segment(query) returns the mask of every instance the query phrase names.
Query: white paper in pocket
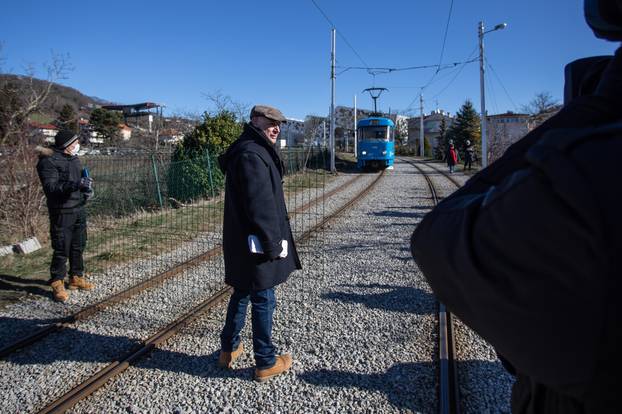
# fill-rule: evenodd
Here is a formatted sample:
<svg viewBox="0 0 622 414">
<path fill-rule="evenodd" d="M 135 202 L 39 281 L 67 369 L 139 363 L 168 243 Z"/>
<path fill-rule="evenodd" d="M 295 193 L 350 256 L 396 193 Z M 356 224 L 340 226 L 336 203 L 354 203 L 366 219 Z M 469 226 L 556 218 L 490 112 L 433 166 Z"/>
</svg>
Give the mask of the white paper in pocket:
<svg viewBox="0 0 622 414">
<path fill-rule="evenodd" d="M 264 252 L 260 242 L 257 236 L 255 235 L 249 235 L 248 238 L 248 242 L 249 250 L 251 253 L 258 254 L 263 254 Z"/>
</svg>

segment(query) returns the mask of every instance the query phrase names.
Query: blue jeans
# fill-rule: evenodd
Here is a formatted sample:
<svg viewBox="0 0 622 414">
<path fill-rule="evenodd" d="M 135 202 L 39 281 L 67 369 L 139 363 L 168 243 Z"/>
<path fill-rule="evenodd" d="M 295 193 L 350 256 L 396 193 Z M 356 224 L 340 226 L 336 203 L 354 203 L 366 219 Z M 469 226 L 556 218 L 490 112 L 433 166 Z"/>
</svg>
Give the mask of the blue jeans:
<svg viewBox="0 0 622 414">
<path fill-rule="evenodd" d="M 256 367 L 260 369 L 271 367 L 275 364 L 275 349 L 271 341 L 273 313 L 276 305 L 274 288 L 257 291 L 248 291 L 235 289 L 229 301 L 226 319 L 221 336 L 221 350 L 227 352 L 231 352 L 238 348 L 241 340 L 240 333 L 244 326 L 249 298 L 252 305 L 251 314 L 252 319 L 253 347 Z"/>
</svg>

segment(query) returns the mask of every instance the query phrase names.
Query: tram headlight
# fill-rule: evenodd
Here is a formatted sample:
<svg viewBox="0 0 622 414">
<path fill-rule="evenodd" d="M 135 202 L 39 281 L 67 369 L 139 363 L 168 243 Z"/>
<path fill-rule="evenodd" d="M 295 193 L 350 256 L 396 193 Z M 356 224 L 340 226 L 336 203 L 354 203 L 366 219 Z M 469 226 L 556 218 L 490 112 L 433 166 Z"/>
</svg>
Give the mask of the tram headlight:
<svg viewBox="0 0 622 414">
<path fill-rule="evenodd" d="M 382 150 L 382 155 L 386 155 L 387 153 L 387 152 L 385 149 L 383 152 Z"/>
<path fill-rule="evenodd" d="M 362 151 L 361 154 L 363 155 L 367 155 L 367 152 L 366 151 Z"/>
</svg>

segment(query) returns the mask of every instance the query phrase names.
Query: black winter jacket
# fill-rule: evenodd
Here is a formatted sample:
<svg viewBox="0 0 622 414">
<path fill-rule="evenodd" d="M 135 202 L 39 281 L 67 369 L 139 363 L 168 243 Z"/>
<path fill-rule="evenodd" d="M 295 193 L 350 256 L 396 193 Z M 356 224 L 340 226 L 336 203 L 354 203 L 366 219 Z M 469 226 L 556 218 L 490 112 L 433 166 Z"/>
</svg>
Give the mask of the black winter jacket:
<svg viewBox="0 0 622 414">
<path fill-rule="evenodd" d="M 411 239 L 411 251 L 438 298 L 454 313 L 492 344 L 519 374 L 513 390 L 512 409 L 513 413 L 597 413 L 622 412 L 618 378 L 621 317 L 620 307 L 622 264 L 622 222 L 620 215 L 622 192 L 618 179 L 622 141 L 622 123 L 606 124 L 619 118 L 618 108 L 597 97 L 584 97 L 572 102 L 556 116 L 511 147 L 501 159 L 479 173 L 459 190 L 442 201 L 417 227 Z M 561 129 L 561 124 L 574 128 Z"/>
<path fill-rule="evenodd" d="M 85 195 L 79 189 L 79 184 L 82 172 L 82 166 L 78 157 L 69 155 L 55 149 L 40 147 L 35 148 L 39 153 L 39 160 L 36 168 L 46 196 L 48 210 L 52 213 L 70 213 L 76 211 L 85 204 Z"/>
<path fill-rule="evenodd" d="M 290 226 L 284 197 L 282 181 L 284 172 L 282 163 L 275 149 L 267 140 L 260 131 L 247 123 L 242 134 L 219 159 L 220 168 L 226 173 L 224 222 L 223 229 L 223 245 L 225 265 L 225 282 L 233 287 L 244 290 L 261 290 L 273 287 L 285 281 L 291 272 L 301 267 Z M 257 235 L 265 254 L 250 253 L 248 243 L 248 235 Z M 288 240 L 288 254 L 286 258 L 277 258 L 282 251 L 281 240 Z"/>
</svg>

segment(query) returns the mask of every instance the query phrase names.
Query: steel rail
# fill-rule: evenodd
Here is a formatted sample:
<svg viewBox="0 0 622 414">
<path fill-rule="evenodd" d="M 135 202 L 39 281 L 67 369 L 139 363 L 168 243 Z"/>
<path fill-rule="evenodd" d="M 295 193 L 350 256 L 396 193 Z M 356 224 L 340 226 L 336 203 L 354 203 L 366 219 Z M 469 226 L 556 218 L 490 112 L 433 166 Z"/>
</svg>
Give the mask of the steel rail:
<svg viewBox="0 0 622 414">
<path fill-rule="evenodd" d="M 180 318 L 160 330 L 127 355 L 103 368 L 93 375 L 60 397 L 44 407 L 37 414 L 62 413 L 71 408 L 78 402 L 104 386 L 109 380 L 125 371 L 131 365 L 173 336 L 190 323 L 225 299 L 232 290 L 230 286 L 224 286 L 214 295 L 198 305 Z M 329 221 L 333 220 L 360 200 L 372 190 L 384 175 L 383 170 L 371 184 L 358 193 L 355 197 L 351 199 L 320 222 L 302 234 L 298 241 L 303 242 L 309 238 L 313 232 L 323 228 Z"/>
<path fill-rule="evenodd" d="M 0 358 L 4 358 L 43 339 L 53 333 L 69 327 L 76 322 L 90 317 L 109 307 L 125 301 L 141 293 L 150 288 L 161 285 L 167 280 L 222 254 L 222 246 L 219 245 L 211 249 L 150 278 L 78 311 L 68 316 L 60 318 L 56 321 L 18 339 L 0 349 Z M 364 175 L 358 174 L 347 182 L 294 210 L 289 214 L 294 216 L 301 213 L 350 186 Z"/>
<path fill-rule="evenodd" d="M 459 396 L 458 376 L 455 358 L 455 346 L 453 328 L 452 316 L 443 303 L 438 301 L 438 341 L 439 363 L 439 413 L 444 414 L 460 414 Z M 438 204 L 438 197 L 436 189 L 428 174 L 419 166 L 414 161 L 403 158 L 399 158 L 412 165 L 422 174 L 427 183 L 435 206 Z M 451 180 L 455 184 L 459 186 L 456 181 Z"/>
<path fill-rule="evenodd" d="M 425 161 L 424 163 L 436 171 L 442 174 L 458 188 L 462 186 L 455 178 L 445 171 L 436 166 L 430 162 L 429 161 Z"/>
</svg>

